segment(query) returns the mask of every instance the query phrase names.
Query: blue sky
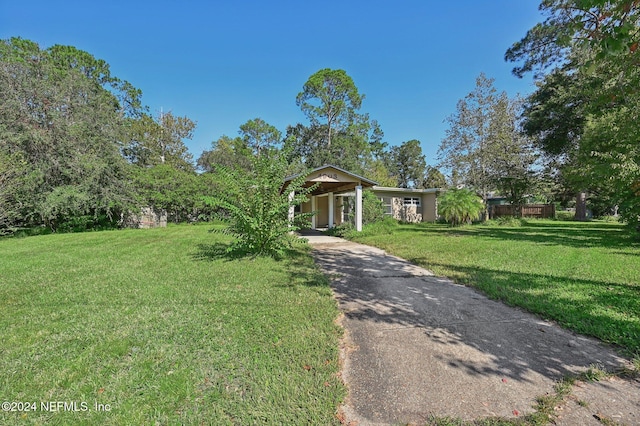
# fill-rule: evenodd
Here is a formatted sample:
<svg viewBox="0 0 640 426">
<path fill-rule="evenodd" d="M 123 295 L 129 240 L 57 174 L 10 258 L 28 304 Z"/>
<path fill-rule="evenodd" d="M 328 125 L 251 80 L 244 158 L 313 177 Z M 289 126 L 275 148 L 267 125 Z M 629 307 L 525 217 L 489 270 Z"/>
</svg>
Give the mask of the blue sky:
<svg viewBox="0 0 640 426">
<path fill-rule="evenodd" d="M 495 79 L 496 88 L 511 95 L 530 93 L 533 89 L 532 78 L 519 79 L 511 75 L 512 65 L 503 61 L 504 51 L 543 18 L 537 9 L 540 0 L 460 0 L 451 2 L 420 0 L 376 1 L 257 1 L 135 1 L 22 1 L 0 0 L 0 39 L 18 36 L 35 41 L 43 48 L 56 44 L 71 45 L 88 52 L 110 64 L 113 75 L 128 81 L 143 91 L 143 101 L 155 115 L 162 109 L 198 122 L 193 140 L 185 141 L 195 159 L 221 135 L 236 136 L 240 125 L 253 118 L 260 117 L 284 132 L 288 124 L 308 123 L 295 103 L 296 96 L 310 75 L 322 68 L 342 68 L 350 75 L 365 98 L 361 109 L 379 122 L 390 146 L 412 139 L 420 140 L 428 164 L 435 164 L 438 147 L 447 127 L 443 121 L 455 111 L 456 103 L 474 88 L 475 78 L 482 72 Z"/>
</svg>

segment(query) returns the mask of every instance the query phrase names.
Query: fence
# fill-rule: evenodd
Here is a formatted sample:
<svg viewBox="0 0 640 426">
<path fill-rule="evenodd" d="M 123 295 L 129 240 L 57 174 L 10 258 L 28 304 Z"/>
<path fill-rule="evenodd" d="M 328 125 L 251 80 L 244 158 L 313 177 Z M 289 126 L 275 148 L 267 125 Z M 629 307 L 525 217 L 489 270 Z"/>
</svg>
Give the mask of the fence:
<svg viewBox="0 0 640 426">
<path fill-rule="evenodd" d="M 555 205 L 551 204 L 527 204 L 519 207 L 519 213 L 517 207 L 512 205 L 495 205 L 490 207 L 490 218 L 495 218 L 503 216 L 515 216 L 539 218 L 555 218 Z"/>
</svg>

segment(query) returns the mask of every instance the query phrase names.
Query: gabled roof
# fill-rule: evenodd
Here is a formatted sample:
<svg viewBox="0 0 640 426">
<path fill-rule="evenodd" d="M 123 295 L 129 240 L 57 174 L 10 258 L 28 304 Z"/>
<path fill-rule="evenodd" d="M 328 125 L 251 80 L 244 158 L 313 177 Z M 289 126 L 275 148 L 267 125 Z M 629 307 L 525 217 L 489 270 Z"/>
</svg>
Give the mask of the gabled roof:
<svg viewBox="0 0 640 426">
<path fill-rule="evenodd" d="M 387 187 L 379 186 L 375 186 L 371 189 L 375 192 L 385 192 L 408 193 L 418 193 L 422 194 L 431 193 L 437 193 L 443 191 L 441 188 L 435 188 L 419 189 L 407 188 Z"/>
<path fill-rule="evenodd" d="M 331 165 L 326 163 L 324 166 L 318 167 L 305 173 L 308 175 L 315 173 L 324 169 L 331 168 L 335 169 L 345 174 L 353 177 L 372 186 L 377 185 L 377 182 L 371 180 L 358 175 L 343 169 L 337 166 Z M 285 178 L 284 183 L 288 182 L 300 176 L 302 174 L 297 174 Z"/>
</svg>

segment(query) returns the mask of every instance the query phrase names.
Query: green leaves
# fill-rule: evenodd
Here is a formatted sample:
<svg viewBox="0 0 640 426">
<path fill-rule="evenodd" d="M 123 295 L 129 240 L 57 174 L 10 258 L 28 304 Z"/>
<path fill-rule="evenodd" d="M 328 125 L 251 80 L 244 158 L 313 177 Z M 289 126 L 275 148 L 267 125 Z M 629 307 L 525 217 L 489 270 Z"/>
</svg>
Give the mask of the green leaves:
<svg viewBox="0 0 640 426">
<path fill-rule="evenodd" d="M 72 185 L 58 186 L 46 197 L 40 209 L 45 222 L 54 232 L 59 224 L 67 218 L 84 215 L 89 212 L 91 203 L 91 198 L 84 188 Z"/>
<path fill-rule="evenodd" d="M 157 119 L 147 114 L 142 114 L 138 117 L 127 119 L 127 141 L 123 150 L 124 156 L 132 163 L 141 167 L 147 167 L 166 163 L 177 169 L 193 171 L 192 157 L 182 139 L 191 139 L 196 126 L 195 122 L 186 117 L 176 116 L 169 112 L 159 114 Z"/>
<path fill-rule="evenodd" d="M 514 68 L 513 73 L 519 77 L 530 71 L 537 71 L 536 77 L 540 77 L 552 66 L 563 66 L 567 64 L 580 66 L 582 59 L 574 55 L 577 50 L 589 51 L 600 60 L 634 53 L 640 40 L 638 26 L 640 19 L 640 10 L 635 0 L 543 0 L 540 8 L 547 16 L 544 22 L 536 24 L 524 37 L 505 52 L 505 60 L 512 62 L 523 61 L 523 64 Z"/>
<path fill-rule="evenodd" d="M 353 121 L 353 116 L 360 107 L 364 96 L 360 95 L 352 79 L 345 71 L 340 69 L 336 70 L 325 68 L 312 75 L 303 86 L 303 91 L 296 96 L 296 103 L 311 121 L 313 125 L 319 125 L 322 120 L 326 120 L 327 129 L 325 143 L 327 147 L 331 146 L 332 129 L 343 129 Z"/>
<path fill-rule="evenodd" d="M 425 159 L 420 144 L 418 140 L 413 139 L 409 141 L 404 142 L 399 146 L 393 146 L 389 156 L 390 170 L 391 174 L 397 176 L 397 185 L 402 188 L 415 188 L 420 186 L 424 177 L 426 164 Z"/>
<path fill-rule="evenodd" d="M 305 202 L 314 187 L 304 188 L 306 174 L 301 174 L 296 178 L 290 179 L 283 188 L 288 166 L 284 155 L 264 155 L 253 157 L 251 171 L 235 168 L 220 167 L 215 170 L 222 191 L 211 197 L 206 197 L 205 202 L 214 208 L 220 209 L 223 216 L 228 217 L 229 225 L 225 232 L 234 236 L 235 240 L 230 250 L 238 253 L 279 257 L 291 246 L 293 236 L 290 233 L 307 224 L 308 220 L 313 213 L 297 214 L 293 221 L 289 219 L 290 208 Z"/>
<path fill-rule="evenodd" d="M 18 38 L 0 41 L 0 152 L 19 156 L 30 172 L 13 190 L 11 211 L 17 211 L 22 226 L 40 224 L 45 220 L 54 223 L 60 220 L 60 215 L 84 215 L 113 217 L 115 212 L 125 211 L 130 205 L 132 192 L 126 180 L 127 165 L 120 152 L 120 143 L 125 137 L 124 117 L 132 113 L 138 101 L 130 96 L 140 95 L 131 85 L 111 76 L 107 63 L 71 46 L 57 46 L 41 50 L 36 43 Z"/>
<path fill-rule="evenodd" d="M 26 164 L 20 160 L 18 156 L 12 156 L 0 150 L 0 235 L 10 232 L 10 228 L 14 226 L 19 217 L 19 210 L 16 205 L 16 201 L 19 196 L 19 188 L 26 173 Z"/>
<path fill-rule="evenodd" d="M 448 222 L 453 226 L 461 225 L 479 219 L 482 211 L 484 210 L 484 205 L 481 198 L 476 195 L 475 193 L 468 189 L 455 189 L 449 190 L 440 196 L 438 203 L 438 213 Z"/>
<path fill-rule="evenodd" d="M 267 150 L 274 148 L 282 140 L 282 134 L 277 129 L 260 118 L 255 118 L 240 126 L 240 133 L 244 141 L 254 154 L 260 156 L 261 152 Z"/>
<path fill-rule="evenodd" d="M 522 104 L 518 98 L 510 99 L 505 92 L 498 94 L 493 84 L 493 80 L 482 74 L 476 79 L 476 88 L 457 104 L 457 111 L 446 120 L 450 125 L 438 151 L 441 165 L 448 169 L 458 181 L 453 184 L 464 183 L 479 192 L 485 199 L 490 191 L 501 190 L 506 193 L 526 191 L 521 185 L 516 186 L 512 185 L 515 178 L 521 183 L 527 182 L 525 178 L 530 173 L 536 158 L 529 140 L 520 133 L 519 112 Z M 520 194 L 513 194 L 514 198 L 519 198 Z"/>
<path fill-rule="evenodd" d="M 536 75 L 540 80 L 536 92 L 530 96 L 525 111 L 525 131 L 536 139 L 537 144 L 557 166 L 567 188 L 576 192 L 590 191 L 591 208 L 602 213 L 613 212 L 618 206 L 623 217 L 633 224 L 637 224 L 640 211 L 636 195 L 628 190 L 637 182 L 640 165 L 637 144 L 637 136 L 640 130 L 637 112 L 640 102 L 640 72 L 637 50 L 640 40 L 640 9 L 636 0 L 544 0 L 540 8 L 548 15 L 547 19 L 530 30 L 524 38 L 507 51 L 506 59 L 512 61 L 525 61 L 520 70 L 548 71 L 548 64 L 559 65 L 545 76 Z"/>
</svg>

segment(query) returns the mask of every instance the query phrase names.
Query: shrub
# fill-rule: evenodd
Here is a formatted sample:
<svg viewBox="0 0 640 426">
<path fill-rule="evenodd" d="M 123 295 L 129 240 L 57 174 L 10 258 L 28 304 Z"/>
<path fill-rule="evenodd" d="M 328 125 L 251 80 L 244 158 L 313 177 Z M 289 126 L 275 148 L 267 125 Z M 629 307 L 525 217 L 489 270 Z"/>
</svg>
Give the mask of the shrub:
<svg viewBox="0 0 640 426">
<path fill-rule="evenodd" d="M 468 189 L 453 189 L 444 193 L 438 200 L 438 209 L 441 216 L 452 226 L 456 226 L 465 223 L 470 223 L 474 220 L 479 219 L 481 214 L 484 209 L 484 205 L 480 197 Z"/>
<path fill-rule="evenodd" d="M 327 234 L 331 236 L 341 237 L 345 238 L 353 232 L 355 232 L 355 226 L 350 222 L 345 222 L 327 230 Z"/>
<path fill-rule="evenodd" d="M 205 203 L 214 208 L 224 209 L 229 226 L 222 231 L 236 238 L 228 251 L 255 255 L 282 256 L 287 248 L 290 248 L 295 236 L 291 232 L 310 225 L 308 220 L 313 213 L 298 214 L 293 221 L 289 220 L 289 208 L 307 201 L 308 196 L 315 187 L 304 188 L 305 174 L 300 174 L 298 178 L 292 180 L 287 187 L 282 190 L 287 171 L 287 164 L 283 155 L 264 155 L 252 159 L 253 166 L 251 172 L 237 168 L 233 169 L 222 167 L 216 169 L 223 191 L 212 197 L 204 197 Z M 291 200 L 289 195 L 293 190 L 295 194 Z"/>
<path fill-rule="evenodd" d="M 602 221 L 606 223 L 617 223 L 621 222 L 621 216 L 605 215 L 598 218 Z"/>
<path fill-rule="evenodd" d="M 381 200 L 370 190 L 364 190 L 363 193 L 363 224 L 368 224 L 378 222 L 384 220 L 385 214 L 384 206 Z"/>
<path fill-rule="evenodd" d="M 90 215 L 75 216 L 64 219 L 59 224 L 56 230 L 58 232 L 76 232 L 93 231 L 115 229 L 119 227 L 117 221 L 110 219 L 107 215 L 103 214 L 98 216 Z"/>
<path fill-rule="evenodd" d="M 571 211 L 556 211 L 555 218 L 556 220 L 563 221 L 573 221 L 575 217 L 575 213 Z"/>
<path fill-rule="evenodd" d="M 511 227 L 520 227 L 526 224 L 526 220 L 512 216 L 502 216 L 488 221 L 487 220 L 486 225 L 490 226 Z"/>
<path fill-rule="evenodd" d="M 370 190 L 364 190 L 362 193 L 362 199 L 363 203 L 362 210 L 362 220 L 364 225 L 380 221 L 386 217 L 383 202 Z M 348 221 L 355 222 L 354 215 L 355 217 L 355 198 L 345 198 L 345 202 L 349 203 L 349 210 Z"/>
<path fill-rule="evenodd" d="M 391 234 L 395 232 L 399 226 L 399 222 L 395 219 L 391 217 L 387 216 L 381 220 L 364 226 L 362 234 L 367 235 L 376 235 Z"/>
<path fill-rule="evenodd" d="M 41 208 L 41 214 L 46 225 L 48 226 L 55 232 L 62 223 L 71 221 L 73 218 L 84 217 L 90 212 L 90 197 L 85 190 L 78 186 L 68 185 L 57 187 L 47 196 Z M 77 226 L 73 223 L 71 227 Z"/>
</svg>

